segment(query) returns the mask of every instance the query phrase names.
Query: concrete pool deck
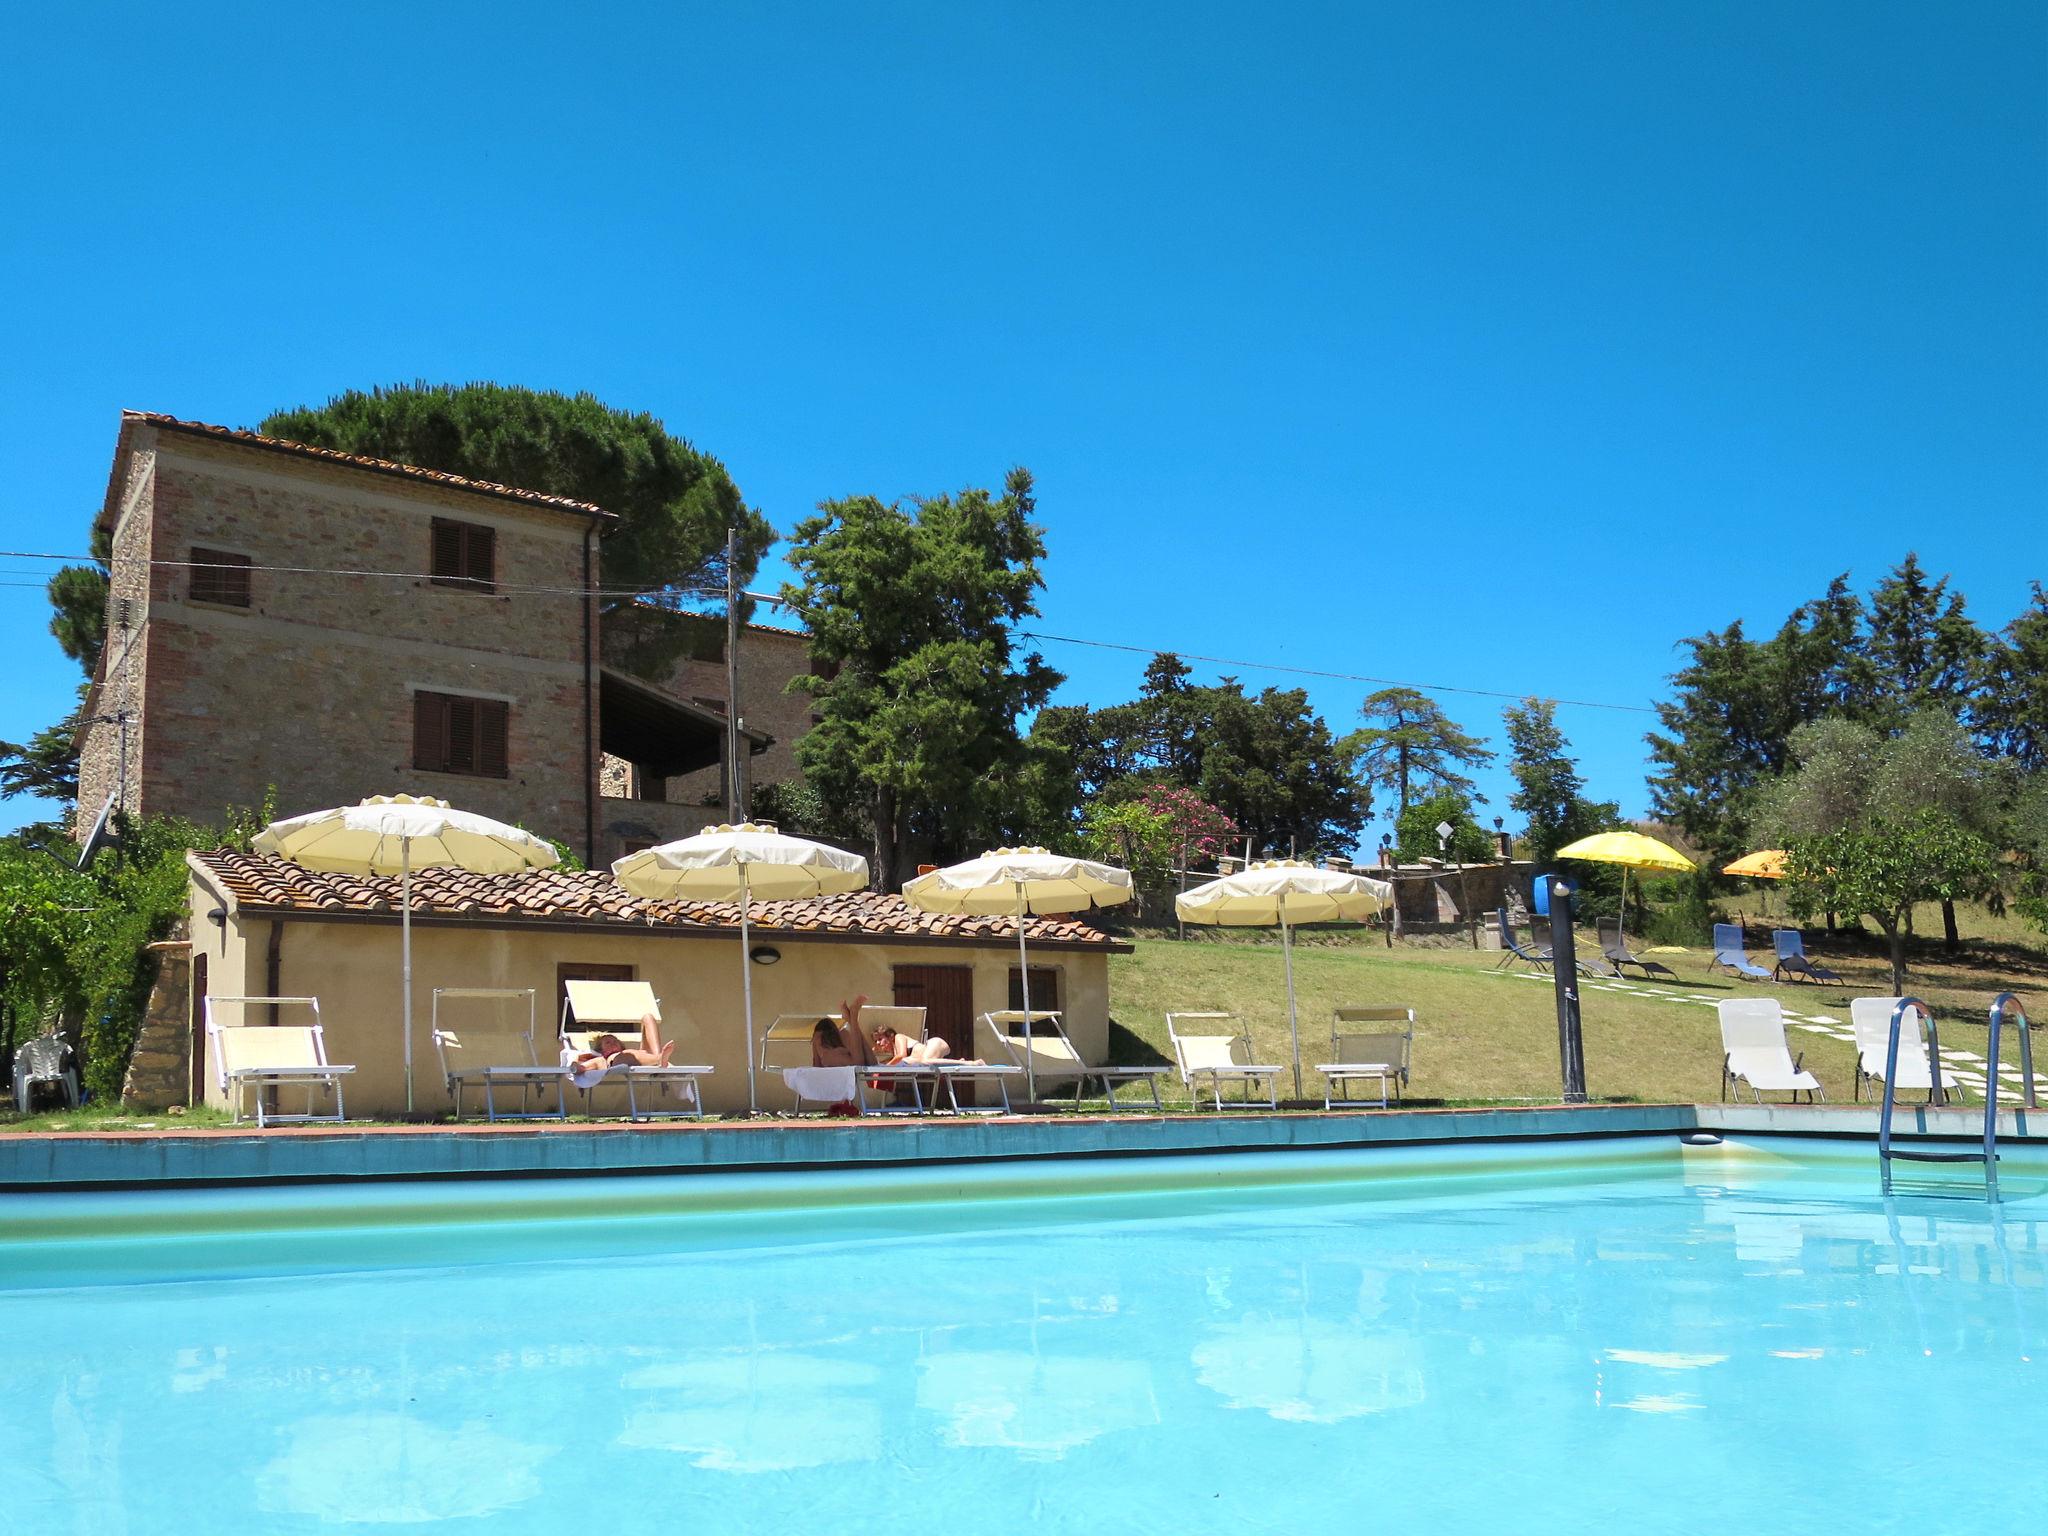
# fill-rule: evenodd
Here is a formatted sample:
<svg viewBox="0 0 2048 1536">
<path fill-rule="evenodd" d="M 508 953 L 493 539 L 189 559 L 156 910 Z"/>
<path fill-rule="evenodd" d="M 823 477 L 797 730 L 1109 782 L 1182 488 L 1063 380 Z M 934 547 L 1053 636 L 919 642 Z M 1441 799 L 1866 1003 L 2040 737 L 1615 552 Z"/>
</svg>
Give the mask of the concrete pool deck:
<svg viewBox="0 0 2048 1536">
<path fill-rule="evenodd" d="M 1343 1149 L 1481 1141 L 1660 1136 L 1694 1132 L 1875 1138 L 1879 1116 L 1873 1107 L 1775 1104 L 1666 1104 L 1153 1115 L 1133 1113 L 943 1119 L 765 1120 L 735 1122 L 301 1127 L 0 1133 L 0 1190 L 305 1181 L 755 1171 L 789 1168 L 896 1166 L 1064 1157 Z M 1982 1109 L 1900 1106 L 1895 1133 L 1976 1141 L 1982 1134 Z M 1999 1139 L 2019 1143 L 2048 1140 L 2048 1118 L 2038 1111 L 2002 1111 Z"/>
</svg>

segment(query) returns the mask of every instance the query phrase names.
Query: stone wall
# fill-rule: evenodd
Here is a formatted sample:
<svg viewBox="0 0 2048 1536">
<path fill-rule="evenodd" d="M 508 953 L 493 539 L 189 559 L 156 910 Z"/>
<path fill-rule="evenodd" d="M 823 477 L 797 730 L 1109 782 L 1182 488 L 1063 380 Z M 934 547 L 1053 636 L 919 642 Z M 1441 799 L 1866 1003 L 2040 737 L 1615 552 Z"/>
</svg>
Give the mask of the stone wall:
<svg viewBox="0 0 2048 1536">
<path fill-rule="evenodd" d="M 131 809 L 218 823 L 229 805 L 256 806 L 274 784 L 281 815 L 398 791 L 435 795 L 582 847 L 595 796 L 597 701 L 584 673 L 583 539 L 587 521 L 580 515 L 151 428 L 133 433 L 134 449 L 153 448 L 153 469 L 116 541 L 115 592 L 139 581 L 144 600 L 133 613 L 148 680 L 139 725 L 130 732 Z M 421 690 L 503 699 L 509 705 L 507 777 L 435 774 L 413 767 L 413 694 Z M 430 523 L 437 514 L 495 529 L 496 590 L 487 592 L 432 584 Z M 248 608 L 192 601 L 192 571 L 182 566 L 194 545 L 246 555 L 259 566 L 312 567 L 314 571 L 254 570 Z M 100 727 L 91 742 L 92 784 L 107 783 L 114 732 Z"/>
<path fill-rule="evenodd" d="M 121 1098 L 125 1107 L 155 1112 L 188 1102 L 192 1043 L 191 944 L 182 936 L 148 946 L 159 967 L 148 998 L 144 1020 L 126 1073 Z"/>
</svg>

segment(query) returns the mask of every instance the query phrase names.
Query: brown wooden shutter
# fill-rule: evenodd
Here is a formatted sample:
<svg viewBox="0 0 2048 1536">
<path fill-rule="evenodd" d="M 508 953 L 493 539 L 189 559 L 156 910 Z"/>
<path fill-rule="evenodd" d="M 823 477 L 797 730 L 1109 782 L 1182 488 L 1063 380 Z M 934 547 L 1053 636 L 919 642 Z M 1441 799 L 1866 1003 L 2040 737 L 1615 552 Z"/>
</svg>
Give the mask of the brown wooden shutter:
<svg viewBox="0 0 2048 1536">
<path fill-rule="evenodd" d="M 431 577 L 436 584 L 459 585 L 464 572 L 464 524 L 437 518 L 431 523 Z"/>
<path fill-rule="evenodd" d="M 477 702 L 477 765 L 475 771 L 481 775 L 501 778 L 508 777 L 508 705 L 502 701 L 481 699 Z"/>
<path fill-rule="evenodd" d="M 495 529 L 485 525 L 470 525 L 467 530 L 467 547 L 464 573 L 474 585 L 483 590 L 493 590 L 495 581 Z"/>
<path fill-rule="evenodd" d="M 450 749 L 449 741 L 450 733 L 449 706 L 452 702 L 447 696 L 421 691 L 414 695 L 414 767 L 423 771 L 448 772 Z"/>
<path fill-rule="evenodd" d="M 447 700 L 448 733 L 447 772 L 467 774 L 476 772 L 476 700 L 462 697 L 452 697 Z"/>
</svg>

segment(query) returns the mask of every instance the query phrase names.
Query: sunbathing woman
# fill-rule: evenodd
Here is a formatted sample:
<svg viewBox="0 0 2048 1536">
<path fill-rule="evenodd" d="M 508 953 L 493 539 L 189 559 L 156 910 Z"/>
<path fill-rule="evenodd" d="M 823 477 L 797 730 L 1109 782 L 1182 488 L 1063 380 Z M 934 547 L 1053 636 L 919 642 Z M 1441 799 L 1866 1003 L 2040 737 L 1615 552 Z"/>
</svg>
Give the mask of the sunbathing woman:
<svg viewBox="0 0 2048 1536">
<path fill-rule="evenodd" d="M 877 1062 L 882 1065 L 950 1063 L 965 1066 L 985 1065 L 979 1060 L 953 1060 L 950 1043 L 941 1037 L 921 1041 L 878 1025 L 873 1038 L 873 1048 Z"/>
<path fill-rule="evenodd" d="M 812 1039 L 812 1065 L 821 1067 L 840 1066 L 870 1066 L 878 1063 L 867 1037 L 859 1028 L 859 1012 L 868 1000 L 864 994 L 848 1002 L 842 1001 L 841 1019 L 821 1018 L 814 1027 Z"/>
<path fill-rule="evenodd" d="M 642 1047 L 626 1047 L 616 1034 L 606 1033 L 590 1039 L 591 1050 L 578 1053 L 570 1063 L 573 1075 L 580 1078 L 593 1073 L 600 1074 L 615 1066 L 669 1066 L 675 1043 L 662 1041 L 658 1016 L 650 1012 L 640 1020 Z"/>
</svg>

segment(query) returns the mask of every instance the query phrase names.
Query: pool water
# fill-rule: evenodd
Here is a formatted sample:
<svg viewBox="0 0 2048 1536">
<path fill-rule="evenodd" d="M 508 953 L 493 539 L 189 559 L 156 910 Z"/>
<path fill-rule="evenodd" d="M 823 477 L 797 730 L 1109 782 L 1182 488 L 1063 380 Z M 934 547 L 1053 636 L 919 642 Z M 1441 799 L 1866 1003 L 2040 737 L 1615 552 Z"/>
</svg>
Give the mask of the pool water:
<svg viewBox="0 0 2048 1536">
<path fill-rule="evenodd" d="M 870 1175 L 672 1178 L 0 1199 L 0 1438 L 8 1463 L 0 1530 L 43 1533 L 284 1532 L 433 1523 L 493 1532 L 1186 1531 L 1549 1531 L 1613 1522 L 1626 1531 L 1978 1530 L 2034 1514 L 2044 1490 L 2038 1404 L 2048 1367 L 2047 1167 L 2009 1154 L 1996 1206 L 1966 1168 L 1882 1199 L 1868 1146 L 1774 1141 L 1694 1150 L 1664 1139 L 1620 1144 L 1145 1160 Z"/>
</svg>

